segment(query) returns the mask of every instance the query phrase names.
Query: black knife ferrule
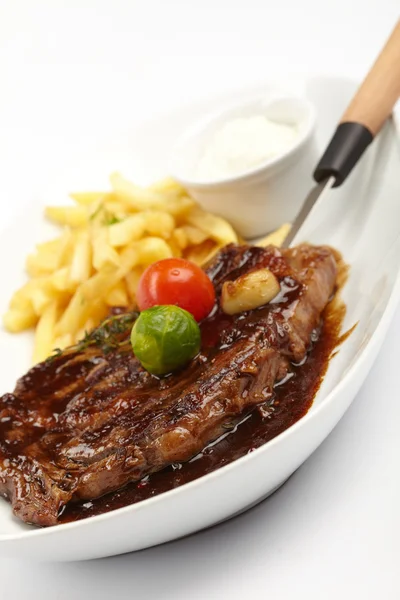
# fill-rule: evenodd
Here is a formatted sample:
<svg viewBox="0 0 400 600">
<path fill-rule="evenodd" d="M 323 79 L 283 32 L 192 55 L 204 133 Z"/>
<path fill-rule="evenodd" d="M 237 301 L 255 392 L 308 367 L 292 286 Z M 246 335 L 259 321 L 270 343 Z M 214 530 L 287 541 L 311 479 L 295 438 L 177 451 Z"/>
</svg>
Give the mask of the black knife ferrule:
<svg viewBox="0 0 400 600">
<path fill-rule="evenodd" d="M 355 122 L 343 122 L 337 128 L 328 146 L 318 164 L 313 174 L 315 181 L 320 182 L 332 176 L 335 178 L 334 188 L 342 184 L 373 139 L 371 131 L 365 126 Z"/>
</svg>

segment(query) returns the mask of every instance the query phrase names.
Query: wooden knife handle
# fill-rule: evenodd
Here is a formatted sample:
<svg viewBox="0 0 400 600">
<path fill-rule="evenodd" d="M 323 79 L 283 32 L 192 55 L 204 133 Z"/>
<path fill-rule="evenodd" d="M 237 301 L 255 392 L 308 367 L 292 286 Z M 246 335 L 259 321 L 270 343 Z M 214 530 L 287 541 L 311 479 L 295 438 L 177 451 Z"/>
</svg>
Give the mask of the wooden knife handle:
<svg viewBox="0 0 400 600">
<path fill-rule="evenodd" d="M 327 148 L 317 166 L 314 173 L 315 180 L 321 182 L 332 176 L 336 179 L 334 186 L 338 186 L 344 181 L 375 136 L 379 132 L 400 96 L 400 20 L 374 64 L 346 110 Z"/>
<path fill-rule="evenodd" d="M 396 102 L 400 96 L 400 21 L 399 21 L 377 59 L 342 117 L 341 122 L 354 122 L 364 125 L 374 136 L 379 132 L 387 118 L 389 117 Z"/>
</svg>

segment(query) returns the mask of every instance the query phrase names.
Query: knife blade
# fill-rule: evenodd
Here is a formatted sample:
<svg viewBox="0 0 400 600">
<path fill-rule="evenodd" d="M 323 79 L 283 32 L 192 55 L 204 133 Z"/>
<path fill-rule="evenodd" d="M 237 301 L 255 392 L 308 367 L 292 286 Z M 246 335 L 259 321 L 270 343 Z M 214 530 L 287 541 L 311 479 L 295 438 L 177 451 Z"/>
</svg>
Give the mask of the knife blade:
<svg viewBox="0 0 400 600">
<path fill-rule="evenodd" d="M 303 204 L 289 232 L 281 246 L 283 248 L 288 248 L 292 242 L 302 225 L 316 204 L 323 199 L 329 190 L 331 190 L 335 183 L 335 177 L 332 176 L 315 185 L 310 191 Z"/>
</svg>

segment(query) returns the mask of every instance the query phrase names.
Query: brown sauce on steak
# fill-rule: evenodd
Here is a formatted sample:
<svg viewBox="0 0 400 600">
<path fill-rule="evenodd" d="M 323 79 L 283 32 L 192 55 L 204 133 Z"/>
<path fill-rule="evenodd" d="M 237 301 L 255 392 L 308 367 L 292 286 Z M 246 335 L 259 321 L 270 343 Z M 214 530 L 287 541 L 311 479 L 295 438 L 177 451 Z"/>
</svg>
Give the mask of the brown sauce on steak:
<svg viewBox="0 0 400 600">
<path fill-rule="evenodd" d="M 344 305 L 337 301 L 329 303 L 324 312 L 320 329 L 314 333 L 312 346 L 305 361 L 300 365 L 292 365 L 291 377 L 275 387 L 272 398 L 262 406 L 256 408 L 237 425 L 226 431 L 217 442 L 213 442 L 189 462 L 175 464 L 149 476 L 138 482 L 130 484 L 118 491 L 94 500 L 70 504 L 60 518 L 59 522 L 69 522 L 101 514 L 142 501 L 181 486 L 220 468 L 242 457 L 258 448 L 284 431 L 307 413 L 321 384 L 327 369 L 329 362 L 337 347 L 352 331 L 340 336 L 340 332 L 345 312 Z"/>
<path fill-rule="evenodd" d="M 242 273 L 266 266 L 280 279 L 281 291 L 271 304 L 230 317 L 223 313 L 218 303 L 214 312 L 201 323 L 202 347 L 200 354 L 182 370 L 160 379 L 146 373 L 132 353 L 129 343 L 130 325 L 118 330 L 117 343 L 107 353 L 104 347 L 105 339 L 109 348 L 111 337 L 97 339 L 104 327 L 92 332 L 97 344 L 68 350 L 37 366 L 20 379 L 14 393 L 2 396 L 0 406 L 0 493 L 12 502 L 14 513 L 25 521 L 46 526 L 88 517 L 141 501 L 194 480 L 244 456 L 278 435 L 297 421 L 307 412 L 320 385 L 334 350 L 343 338 L 338 337 L 345 310 L 336 297 L 327 304 L 334 291 L 343 284 L 345 271 L 338 256 L 330 248 L 303 246 L 281 252 L 274 248 L 225 247 L 207 269 L 218 294 L 225 278 L 234 279 Z M 128 313 L 123 318 L 136 318 Z"/>
</svg>

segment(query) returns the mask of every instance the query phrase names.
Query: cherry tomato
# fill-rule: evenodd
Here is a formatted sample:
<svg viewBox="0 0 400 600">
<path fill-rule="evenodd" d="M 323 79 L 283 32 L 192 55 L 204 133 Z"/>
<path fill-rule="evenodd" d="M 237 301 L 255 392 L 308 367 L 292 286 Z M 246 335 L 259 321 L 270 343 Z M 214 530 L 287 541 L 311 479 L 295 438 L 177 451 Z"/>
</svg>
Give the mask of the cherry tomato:
<svg viewBox="0 0 400 600">
<path fill-rule="evenodd" d="M 176 305 L 192 314 L 198 322 L 209 314 L 215 303 L 215 292 L 212 282 L 202 269 L 189 261 L 178 258 L 168 258 L 154 263 L 145 270 L 139 281 L 137 293 L 137 303 L 141 311 L 157 305 Z"/>
</svg>

